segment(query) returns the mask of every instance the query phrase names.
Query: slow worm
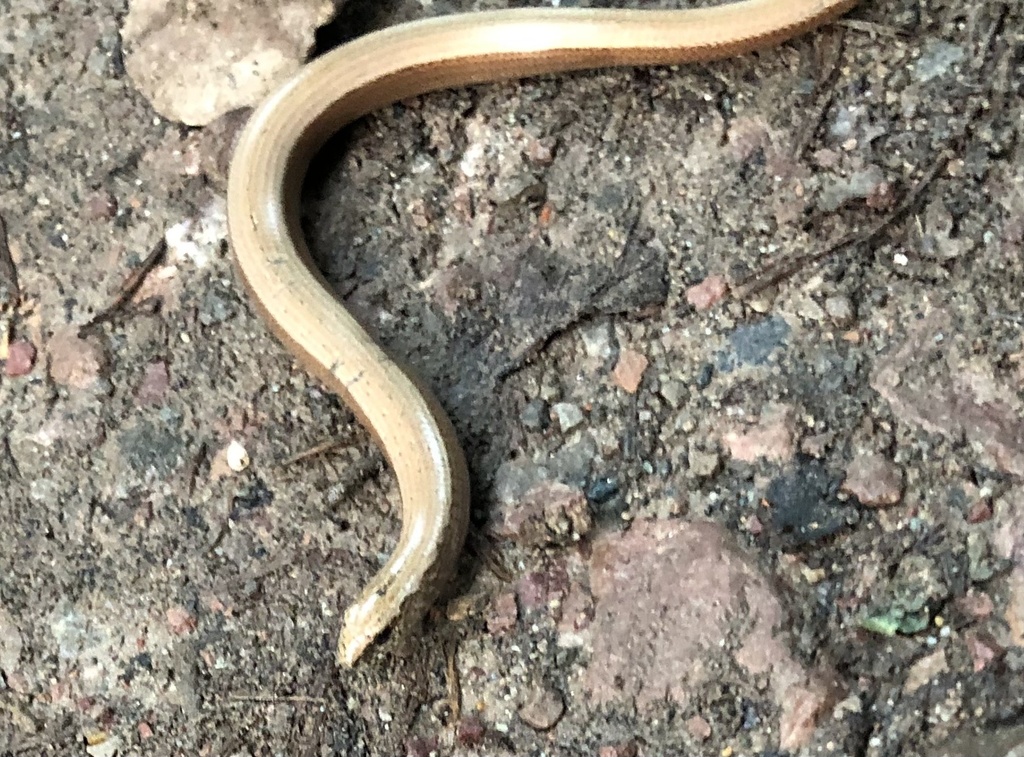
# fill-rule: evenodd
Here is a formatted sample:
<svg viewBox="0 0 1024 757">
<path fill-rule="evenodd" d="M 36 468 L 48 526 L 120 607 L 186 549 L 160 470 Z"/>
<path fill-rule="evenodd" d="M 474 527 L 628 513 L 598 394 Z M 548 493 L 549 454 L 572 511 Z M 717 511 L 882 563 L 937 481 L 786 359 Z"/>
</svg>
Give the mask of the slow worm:
<svg viewBox="0 0 1024 757">
<path fill-rule="evenodd" d="M 662 65 L 724 58 L 773 45 L 835 18 L 855 5 L 858 0 L 746 0 L 732 4 L 688 10 L 528 9 L 461 14 L 398 25 L 361 37 L 311 62 L 256 110 L 239 140 L 230 171 L 228 198 L 229 232 L 241 274 L 257 307 L 272 329 L 311 373 L 344 398 L 380 445 L 394 471 L 402 500 L 402 528 L 395 552 L 344 615 L 337 651 L 338 664 L 352 665 L 379 633 L 394 624 L 417 624 L 452 574 L 467 531 L 470 494 L 465 460 L 449 420 L 432 393 L 385 354 L 335 298 L 313 263 L 298 222 L 300 189 L 312 157 L 339 128 L 379 108 L 408 97 L 445 88 L 596 67 Z"/>
</svg>

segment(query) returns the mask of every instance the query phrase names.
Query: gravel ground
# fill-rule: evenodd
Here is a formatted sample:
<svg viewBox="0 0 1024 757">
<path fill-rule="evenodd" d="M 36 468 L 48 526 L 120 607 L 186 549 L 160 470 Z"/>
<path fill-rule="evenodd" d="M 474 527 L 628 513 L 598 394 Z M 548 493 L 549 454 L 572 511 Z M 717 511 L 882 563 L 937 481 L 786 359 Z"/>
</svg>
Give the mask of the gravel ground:
<svg viewBox="0 0 1024 757">
<path fill-rule="evenodd" d="M 244 112 L 192 129 L 159 117 L 126 74 L 119 32 L 127 7 L 111 0 L 82 5 L 0 0 L 0 514 L 0 754 L 305 755 L 901 755 L 1006 757 L 1024 733 L 1024 309 L 1024 109 L 1024 9 L 1015 1 L 867 0 L 845 21 L 774 50 L 710 65 L 576 74 L 441 93 L 402 102 L 349 128 L 317 159 L 304 206 L 310 245 L 333 287 L 371 331 L 435 386 L 467 449 L 474 484 L 473 525 L 458 582 L 416 639 L 388 639 L 351 672 L 332 665 L 340 612 L 387 555 L 397 536 L 397 492 L 381 455 L 347 409 L 299 368 L 254 313 L 233 269 L 223 216 L 227 156 Z M 355 4 L 317 38 L 321 50 L 362 29 L 426 15 L 503 6 L 505 1 Z"/>
</svg>

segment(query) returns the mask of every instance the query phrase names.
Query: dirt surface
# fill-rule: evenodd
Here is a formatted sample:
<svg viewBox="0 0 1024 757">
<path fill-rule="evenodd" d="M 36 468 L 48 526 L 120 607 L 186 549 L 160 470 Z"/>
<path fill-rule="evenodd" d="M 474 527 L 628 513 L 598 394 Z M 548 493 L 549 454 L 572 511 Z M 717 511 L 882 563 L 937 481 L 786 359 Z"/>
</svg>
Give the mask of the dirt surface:
<svg viewBox="0 0 1024 757">
<path fill-rule="evenodd" d="M 398 533 L 396 489 L 379 452 L 343 406 L 296 366 L 253 311 L 232 267 L 224 220 L 224 184 L 231 141 L 244 113 L 195 130 L 159 119 L 125 74 L 118 32 L 125 6 L 0 0 L 0 359 L 0 754 L 307 755 L 885 755 L 1006 754 L 1019 742 L 1024 709 L 1024 174 L 1024 8 L 1014 1 L 868 0 L 846 21 L 772 51 L 710 65 L 578 74 L 442 93 L 403 102 L 348 129 L 322 154 L 308 183 L 305 213 L 312 249 L 334 287 L 371 331 L 435 386 L 466 447 L 474 481 L 473 528 L 452 598 L 428 619 L 421 638 L 385 641 L 351 672 L 332 665 L 341 610 L 387 555 Z M 355 7 L 320 37 L 321 49 L 363 27 L 505 3 L 434 2 Z"/>
</svg>

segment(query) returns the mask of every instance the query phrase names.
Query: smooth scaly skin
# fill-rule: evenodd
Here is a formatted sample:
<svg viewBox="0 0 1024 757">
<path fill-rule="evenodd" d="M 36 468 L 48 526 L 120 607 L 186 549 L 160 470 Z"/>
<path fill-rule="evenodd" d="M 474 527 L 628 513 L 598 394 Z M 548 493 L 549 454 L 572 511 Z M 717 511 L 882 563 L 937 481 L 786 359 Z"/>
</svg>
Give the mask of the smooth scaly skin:
<svg viewBox="0 0 1024 757">
<path fill-rule="evenodd" d="M 347 123 L 398 100 L 439 89 L 585 68 L 666 64 L 713 60 L 770 46 L 836 18 L 856 4 L 858 0 L 749 0 L 710 8 L 669 11 L 640 10 L 526 9 L 450 16 L 396 26 L 359 38 L 311 63 L 256 110 L 241 138 L 231 168 L 228 194 L 230 235 L 241 273 L 260 311 L 276 334 L 326 386 L 343 397 L 379 443 L 394 470 L 402 499 L 402 531 L 394 554 L 345 614 L 338 645 L 338 664 L 352 665 L 379 633 L 394 623 L 418 623 L 452 573 L 465 537 L 469 511 L 469 488 L 465 460 L 450 422 L 433 395 L 392 361 L 368 336 L 330 291 L 312 262 L 299 225 L 299 193 L 311 158 L 327 139 Z"/>
</svg>

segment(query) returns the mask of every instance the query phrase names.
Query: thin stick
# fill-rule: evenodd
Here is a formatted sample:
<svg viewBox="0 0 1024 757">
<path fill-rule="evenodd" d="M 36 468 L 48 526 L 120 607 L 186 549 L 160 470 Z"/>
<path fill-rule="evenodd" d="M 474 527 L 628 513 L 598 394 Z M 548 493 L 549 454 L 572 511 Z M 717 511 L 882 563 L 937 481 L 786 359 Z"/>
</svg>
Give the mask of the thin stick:
<svg viewBox="0 0 1024 757">
<path fill-rule="evenodd" d="M 228 699 L 237 702 L 250 702 L 264 704 L 303 704 L 326 705 L 326 700 L 323 698 L 298 695 L 253 695 L 231 694 Z"/>
<path fill-rule="evenodd" d="M 21 300 L 21 295 L 17 272 L 10 250 L 5 222 L 2 215 L 0 215 L 0 308 L 16 309 Z"/>
<path fill-rule="evenodd" d="M 141 265 L 129 274 L 123 281 L 113 302 L 89 321 L 88 325 L 93 325 L 107 321 L 120 311 L 141 286 L 145 278 L 160 261 L 166 251 L 166 241 L 162 238 L 154 247 Z"/>
<path fill-rule="evenodd" d="M 882 236 L 889 228 L 908 214 L 915 206 L 923 194 L 946 167 L 953 156 L 952 151 L 947 149 L 942 151 L 924 176 L 896 208 L 874 225 L 863 232 L 851 232 L 824 249 L 779 262 L 740 281 L 733 291 L 736 298 L 743 299 L 755 295 L 793 276 L 806 266 L 819 263 L 848 248 L 872 242 Z"/>
<path fill-rule="evenodd" d="M 446 656 L 446 680 L 448 704 L 451 712 L 453 722 L 457 723 L 461 718 L 461 688 L 457 665 L 457 641 L 454 641 L 448 648 Z"/>
<path fill-rule="evenodd" d="M 343 442 L 336 439 L 329 439 L 318 443 L 307 449 L 299 452 L 279 463 L 280 467 L 288 467 L 302 461 L 336 449 L 343 446 Z"/>
</svg>

